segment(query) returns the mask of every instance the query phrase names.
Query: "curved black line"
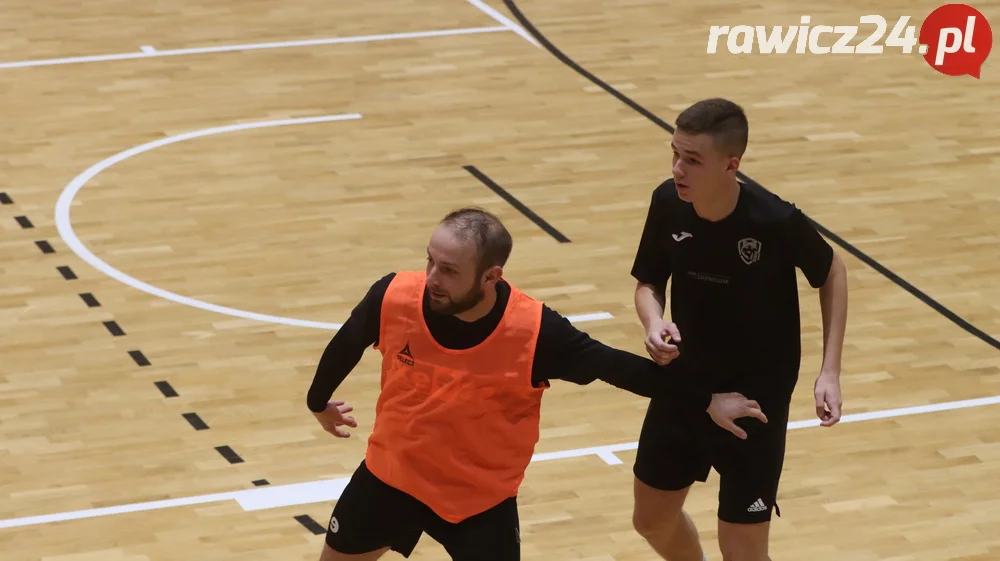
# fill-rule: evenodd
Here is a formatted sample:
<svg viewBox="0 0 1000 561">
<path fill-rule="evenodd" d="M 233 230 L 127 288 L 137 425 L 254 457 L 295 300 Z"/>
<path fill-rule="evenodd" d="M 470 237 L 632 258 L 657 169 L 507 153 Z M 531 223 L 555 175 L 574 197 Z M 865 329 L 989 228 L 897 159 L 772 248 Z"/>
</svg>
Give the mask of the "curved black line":
<svg viewBox="0 0 1000 561">
<path fill-rule="evenodd" d="M 1000 351 L 1000 342 L 976 327 L 888 269 L 884 266 L 809 217 L 810 222 L 825 236 L 839 246 L 883 275 L 887 278 L 972 335 L 982 340 L 996 349 Z M 581 75 L 657 125 L 672 134 L 676 131 L 673 126 L 583 68 L 548 41 L 521 12 L 513 0 L 504 0 L 504 4 L 525 29 L 530 33 L 555 57 Z M 738 176 L 742 181 L 765 190 L 765 188 L 742 172 L 738 172 Z"/>
</svg>

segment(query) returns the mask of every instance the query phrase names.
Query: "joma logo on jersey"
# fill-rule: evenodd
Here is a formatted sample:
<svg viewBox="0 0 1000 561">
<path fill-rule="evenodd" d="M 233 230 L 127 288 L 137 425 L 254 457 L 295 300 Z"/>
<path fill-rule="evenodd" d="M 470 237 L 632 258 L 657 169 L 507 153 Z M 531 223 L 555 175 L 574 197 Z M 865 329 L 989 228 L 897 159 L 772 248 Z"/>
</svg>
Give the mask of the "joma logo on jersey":
<svg viewBox="0 0 1000 561">
<path fill-rule="evenodd" d="M 404 347 L 396 356 L 399 361 L 404 364 L 410 366 L 414 366 L 415 362 L 409 348 L 408 342 Z"/>
<path fill-rule="evenodd" d="M 738 243 L 738 249 L 741 259 L 748 265 L 758 261 L 760 259 L 761 249 L 761 242 L 752 238 L 743 238 Z"/>
</svg>

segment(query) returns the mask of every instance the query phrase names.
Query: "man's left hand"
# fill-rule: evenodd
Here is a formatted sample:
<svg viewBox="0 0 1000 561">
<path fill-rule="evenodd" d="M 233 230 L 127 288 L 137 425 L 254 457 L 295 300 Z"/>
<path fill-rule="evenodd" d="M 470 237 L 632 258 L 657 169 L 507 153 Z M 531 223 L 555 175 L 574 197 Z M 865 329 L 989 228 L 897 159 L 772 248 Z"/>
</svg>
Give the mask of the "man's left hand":
<svg viewBox="0 0 1000 561">
<path fill-rule="evenodd" d="M 839 373 L 824 371 L 817 377 L 814 387 L 814 395 L 817 415 L 821 421 L 821 426 L 829 427 L 838 423 L 841 418 L 842 402 Z"/>
</svg>

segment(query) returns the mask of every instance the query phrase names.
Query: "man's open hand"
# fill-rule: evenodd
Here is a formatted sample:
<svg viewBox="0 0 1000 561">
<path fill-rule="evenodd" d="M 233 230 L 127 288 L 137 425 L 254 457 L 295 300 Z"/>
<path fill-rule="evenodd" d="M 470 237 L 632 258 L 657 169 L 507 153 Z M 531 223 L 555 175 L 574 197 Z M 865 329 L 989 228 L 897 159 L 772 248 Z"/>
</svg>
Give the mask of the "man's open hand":
<svg viewBox="0 0 1000 561">
<path fill-rule="evenodd" d="M 345 415 L 353 410 L 352 406 L 347 405 L 342 401 L 330 401 L 323 412 L 317 413 L 313 413 L 323 428 L 328 432 L 339 438 L 348 438 L 350 433 L 340 428 L 342 426 L 348 426 L 356 429 L 357 424 L 354 418 Z"/>
<path fill-rule="evenodd" d="M 749 399 L 739 393 L 723 393 L 719 394 L 713 394 L 710 406 L 707 411 L 716 424 L 732 433 L 744 441 L 747 437 L 747 433 L 735 423 L 735 419 L 746 417 L 755 418 L 766 424 L 767 419 L 757 402 Z"/>
</svg>

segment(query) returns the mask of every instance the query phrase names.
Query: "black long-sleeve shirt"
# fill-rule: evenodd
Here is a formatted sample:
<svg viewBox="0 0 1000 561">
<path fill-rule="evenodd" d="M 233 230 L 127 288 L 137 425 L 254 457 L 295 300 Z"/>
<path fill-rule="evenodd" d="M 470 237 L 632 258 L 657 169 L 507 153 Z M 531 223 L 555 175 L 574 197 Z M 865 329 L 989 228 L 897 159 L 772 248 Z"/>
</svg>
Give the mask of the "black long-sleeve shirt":
<svg viewBox="0 0 1000 561">
<path fill-rule="evenodd" d="M 605 345 L 573 326 L 569 320 L 544 305 L 533 365 L 532 382 L 538 388 L 554 379 L 585 385 L 599 379 L 621 389 L 646 397 L 665 398 L 694 414 L 706 412 L 712 395 L 703 389 L 696 374 L 679 358 L 666 366 L 658 365 L 650 359 Z M 307 397 L 307 405 L 312 412 L 323 412 L 333 393 L 359 362 L 365 350 L 378 343 L 382 302 L 388 286 L 395 273 L 390 273 L 374 283 L 323 352 Z M 431 334 L 442 346 L 456 350 L 470 348 L 482 342 L 498 326 L 510 296 L 510 287 L 504 280 L 496 284 L 497 300 L 491 311 L 477 321 L 467 322 L 453 316 L 436 313 L 430 309 L 428 294 L 423 295 L 424 316 Z"/>
</svg>

